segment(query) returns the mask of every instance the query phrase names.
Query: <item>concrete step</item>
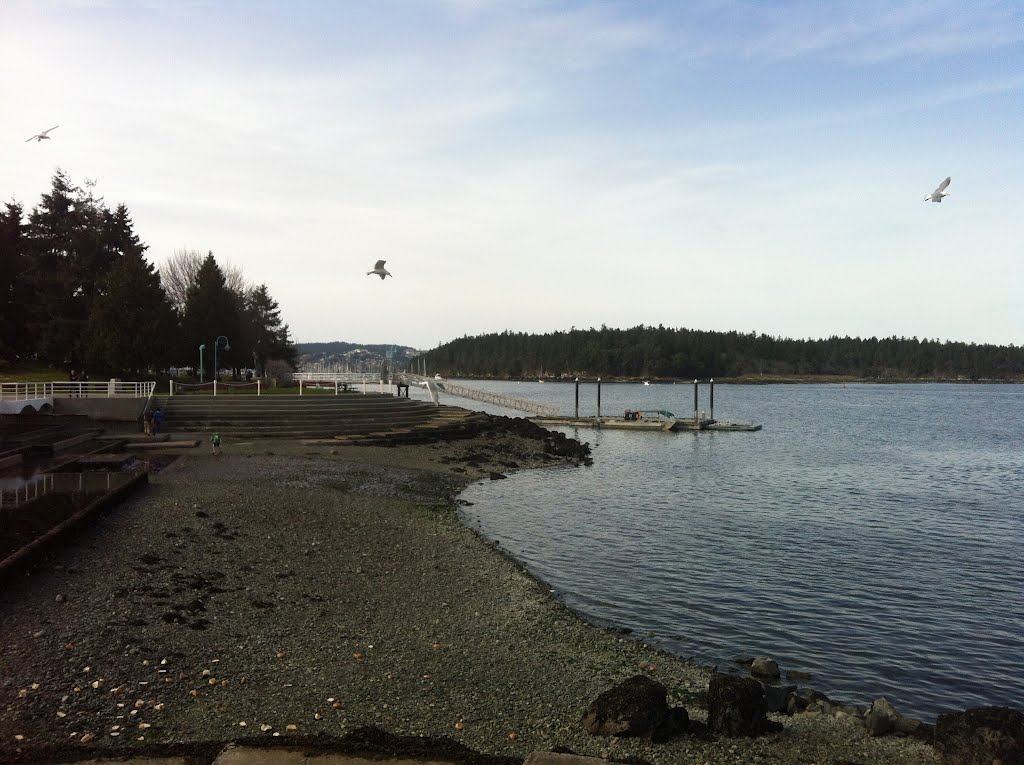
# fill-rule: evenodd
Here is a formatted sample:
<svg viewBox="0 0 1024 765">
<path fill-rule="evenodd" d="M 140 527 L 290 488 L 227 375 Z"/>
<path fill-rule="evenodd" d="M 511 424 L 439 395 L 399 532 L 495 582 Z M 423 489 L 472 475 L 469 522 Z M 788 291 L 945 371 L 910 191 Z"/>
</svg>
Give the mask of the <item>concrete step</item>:
<svg viewBox="0 0 1024 765">
<path fill-rule="evenodd" d="M 176 439 L 171 441 L 144 443 L 137 442 L 131 443 L 126 443 L 123 448 L 127 450 L 136 451 L 174 449 L 181 449 L 194 448 L 200 444 L 200 439 Z"/>
<path fill-rule="evenodd" d="M 429 432 L 442 425 L 465 422 L 474 413 L 455 407 L 439 407 L 429 402 L 400 398 L 390 395 L 352 393 L 338 396 L 278 396 L 178 396 L 153 401 L 154 406 L 164 409 L 164 431 L 186 433 L 218 433 L 230 437 L 309 438 L 375 433 L 376 438 L 394 438 L 393 432 L 404 430 L 403 438 L 421 437 L 410 431 L 423 428 L 427 438 L 437 438 Z"/>
</svg>

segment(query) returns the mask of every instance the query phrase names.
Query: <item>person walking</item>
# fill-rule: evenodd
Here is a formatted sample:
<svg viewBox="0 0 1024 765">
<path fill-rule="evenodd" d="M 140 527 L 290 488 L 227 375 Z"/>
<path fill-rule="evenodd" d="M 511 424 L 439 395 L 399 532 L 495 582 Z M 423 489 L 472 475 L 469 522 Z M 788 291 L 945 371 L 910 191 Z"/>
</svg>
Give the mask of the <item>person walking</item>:
<svg viewBox="0 0 1024 765">
<path fill-rule="evenodd" d="M 214 433 L 211 438 L 211 442 L 212 454 L 219 456 L 221 453 L 221 439 L 219 433 Z"/>
<path fill-rule="evenodd" d="M 152 434 L 156 436 L 159 432 L 162 425 L 163 417 L 162 409 L 158 409 L 153 413 L 152 430 Z"/>
<path fill-rule="evenodd" d="M 153 431 L 153 412 L 147 409 L 143 416 L 144 426 L 144 434 L 148 436 L 152 435 Z"/>
</svg>

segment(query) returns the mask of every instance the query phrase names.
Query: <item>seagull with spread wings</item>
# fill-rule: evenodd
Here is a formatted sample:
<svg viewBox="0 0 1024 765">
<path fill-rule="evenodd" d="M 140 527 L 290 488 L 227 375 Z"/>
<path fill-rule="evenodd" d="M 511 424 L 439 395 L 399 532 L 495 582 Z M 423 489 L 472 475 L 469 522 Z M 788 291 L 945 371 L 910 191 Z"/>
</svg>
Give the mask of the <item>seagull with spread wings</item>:
<svg viewBox="0 0 1024 765">
<path fill-rule="evenodd" d="M 944 179 L 932 193 L 924 198 L 924 201 L 929 201 L 939 203 L 941 203 L 943 197 L 949 196 L 949 192 L 944 190 L 951 184 L 951 177 Z"/>
<path fill-rule="evenodd" d="M 30 137 L 26 142 L 30 142 L 34 140 L 38 142 L 45 140 L 49 140 L 52 138 L 47 134 L 60 126 L 58 125 L 50 128 Z"/>
<path fill-rule="evenodd" d="M 378 260 L 375 264 L 374 269 L 368 272 L 367 275 L 371 275 L 374 274 L 379 275 L 382 280 L 387 276 L 392 276 L 384 267 L 386 260 Z"/>
</svg>

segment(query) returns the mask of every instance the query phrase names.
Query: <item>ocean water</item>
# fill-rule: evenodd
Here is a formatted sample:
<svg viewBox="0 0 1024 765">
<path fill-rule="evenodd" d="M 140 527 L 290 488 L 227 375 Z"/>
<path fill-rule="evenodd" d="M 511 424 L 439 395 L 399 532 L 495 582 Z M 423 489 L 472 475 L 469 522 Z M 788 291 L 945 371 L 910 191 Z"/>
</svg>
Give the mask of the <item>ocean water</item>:
<svg viewBox="0 0 1024 765">
<path fill-rule="evenodd" d="M 760 433 L 652 433 L 560 428 L 593 446 L 594 466 L 523 472 L 467 488 L 464 521 L 498 542 L 552 588 L 559 598 L 597 624 L 624 628 L 670 652 L 725 668 L 738 656 L 772 655 L 783 669 L 812 673 L 808 684 L 835 699 L 864 706 L 884 695 L 903 713 L 930 721 L 939 713 L 988 704 L 1024 705 L 1024 385 L 810 385 L 718 386 L 714 389 L 717 418 L 762 423 Z M 693 385 L 604 384 L 601 391 L 603 414 L 621 413 L 625 408 L 668 409 L 684 416 L 693 412 Z M 574 412 L 573 384 L 473 382 L 476 386 L 558 405 L 565 414 Z M 596 414 L 596 385 L 580 385 L 581 414 Z M 506 410 L 445 397 L 443 402 L 507 414 Z M 707 385 L 700 387 L 700 409 L 709 409 Z"/>
</svg>

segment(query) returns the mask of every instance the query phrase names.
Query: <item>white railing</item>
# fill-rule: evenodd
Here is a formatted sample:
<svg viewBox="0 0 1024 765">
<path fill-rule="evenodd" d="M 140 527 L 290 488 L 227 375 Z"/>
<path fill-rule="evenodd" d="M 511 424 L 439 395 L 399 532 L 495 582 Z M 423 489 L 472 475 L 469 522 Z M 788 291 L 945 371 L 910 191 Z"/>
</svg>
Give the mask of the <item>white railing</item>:
<svg viewBox="0 0 1024 765">
<path fill-rule="evenodd" d="M 299 372 L 293 374 L 293 378 L 297 381 L 302 382 L 313 382 L 364 383 L 377 383 L 381 378 L 380 372 Z"/>
<path fill-rule="evenodd" d="M 99 472 L 71 473 L 51 473 L 35 476 L 23 481 L 16 478 L 0 482 L 0 509 L 16 508 L 27 503 L 51 494 L 78 495 L 102 494 L 124 485 L 136 475 L 134 472 L 115 472 Z"/>
<path fill-rule="evenodd" d="M 557 407 L 530 400 L 479 389 L 445 380 L 437 380 L 437 386 L 442 392 L 468 399 L 497 405 L 509 409 L 531 413 L 542 416 L 555 416 L 559 411 Z M 406 383 L 420 385 L 426 382 L 433 382 L 433 379 L 410 373 L 403 373 L 397 376 Z"/>
<path fill-rule="evenodd" d="M 111 380 L 104 381 L 24 382 L 0 382 L 0 400 L 25 400 L 47 398 L 83 398 L 87 397 L 102 398 L 149 398 L 153 393 L 156 383 L 152 381 L 148 382 L 138 382 Z"/>
</svg>

